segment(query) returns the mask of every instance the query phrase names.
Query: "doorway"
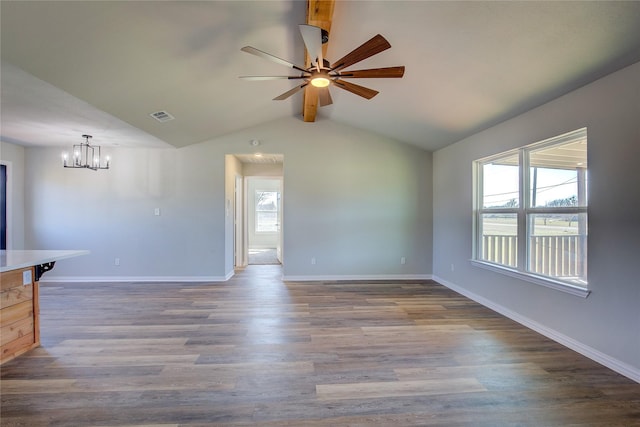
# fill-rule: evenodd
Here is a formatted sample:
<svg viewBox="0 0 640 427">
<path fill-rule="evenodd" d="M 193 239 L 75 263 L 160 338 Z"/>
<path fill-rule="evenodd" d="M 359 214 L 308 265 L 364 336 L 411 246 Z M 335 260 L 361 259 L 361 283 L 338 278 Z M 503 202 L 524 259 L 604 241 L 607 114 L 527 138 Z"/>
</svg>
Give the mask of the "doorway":
<svg viewBox="0 0 640 427">
<path fill-rule="evenodd" d="M 227 203 L 233 208 L 233 235 L 231 239 L 233 247 L 227 247 L 226 254 L 233 259 L 233 269 L 241 269 L 250 264 L 265 265 L 282 265 L 284 257 L 283 252 L 283 166 L 284 156 L 280 154 L 262 154 L 256 153 L 227 155 L 225 159 L 227 174 Z"/>
<path fill-rule="evenodd" d="M 7 186 L 8 178 L 8 169 L 6 164 L 0 164 L 0 249 L 4 250 L 7 249 L 7 229 L 8 223 L 7 218 L 8 208 L 7 210 L 8 190 L 8 184 Z"/>
</svg>

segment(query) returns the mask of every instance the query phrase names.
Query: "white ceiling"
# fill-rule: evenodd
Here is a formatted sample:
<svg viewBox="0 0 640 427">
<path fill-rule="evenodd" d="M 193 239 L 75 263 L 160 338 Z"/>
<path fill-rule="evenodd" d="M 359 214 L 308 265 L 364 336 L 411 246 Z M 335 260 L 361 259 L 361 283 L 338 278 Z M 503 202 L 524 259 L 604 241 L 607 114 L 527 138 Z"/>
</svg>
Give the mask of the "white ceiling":
<svg viewBox="0 0 640 427">
<path fill-rule="evenodd" d="M 302 106 L 301 93 L 285 101 L 270 100 L 296 85 L 289 81 L 248 81 L 237 79 L 241 75 L 286 75 L 289 69 L 239 50 L 247 44 L 302 65 L 304 46 L 296 25 L 305 22 L 306 2 L 302 1 L 113 1 L 1 1 L 1 137 L 4 141 L 37 146 L 61 146 L 79 142 L 83 133 L 93 134 L 95 144 L 150 147 L 186 146 L 286 116 L 300 117 Z M 548 101 L 640 59 L 640 2 L 517 2 L 336 1 L 327 56 L 333 61 L 380 32 L 393 47 L 349 68 L 356 69 L 406 65 L 403 79 L 361 79 L 352 81 L 381 92 L 369 101 L 335 87 L 331 89 L 334 105 L 318 109 L 318 116 L 366 129 L 433 151 Z M 159 123 L 148 115 L 162 109 L 176 117 L 174 121 Z"/>
<path fill-rule="evenodd" d="M 241 163 L 262 164 L 283 164 L 284 160 L 284 155 L 280 154 L 258 153 L 254 153 L 250 154 L 235 154 L 235 156 Z"/>
</svg>

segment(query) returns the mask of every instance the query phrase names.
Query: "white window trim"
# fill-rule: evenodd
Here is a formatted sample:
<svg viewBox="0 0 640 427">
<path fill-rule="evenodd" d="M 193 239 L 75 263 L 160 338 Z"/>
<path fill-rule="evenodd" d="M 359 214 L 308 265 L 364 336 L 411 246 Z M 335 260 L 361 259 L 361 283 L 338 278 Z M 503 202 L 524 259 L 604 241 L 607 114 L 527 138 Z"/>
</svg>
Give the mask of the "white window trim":
<svg viewBox="0 0 640 427">
<path fill-rule="evenodd" d="M 508 268 L 501 265 L 475 259 L 471 259 L 471 264 L 478 267 L 519 279 L 576 296 L 586 298 L 590 295 L 591 291 L 587 288 L 571 285 L 571 284 L 554 280 L 548 277 L 535 275 L 534 274 Z"/>
<path fill-rule="evenodd" d="M 537 275 L 528 271 L 527 243 L 528 239 L 527 220 L 528 215 L 540 213 L 588 213 L 588 206 L 568 207 L 564 208 L 548 207 L 530 207 L 529 174 L 524 172 L 529 170 L 529 165 L 527 153 L 535 149 L 562 143 L 575 138 L 575 134 L 579 132 L 586 132 L 586 127 L 543 141 L 476 160 L 473 164 L 473 239 L 471 264 L 475 266 L 549 288 L 584 298 L 588 297 L 591 292 L 587 287 L 582 287 L 546 276 Z M 517 215 L 517 237 L 525 236 L 525 239 L 518 238 L 518 247 L 517 268 L 512 268 L 508 266 L 479 259 L 481 240 L 477 238 L 482 214 L 491 212 Z M 490 161 L 518 154 L 519 158 L 520 179 L 519 204 L 517 208 L 486 208 L 482 206 L 483 201 L 477 189 L 482 188 L 482 170 L 481 165 Z"/>
</svg>

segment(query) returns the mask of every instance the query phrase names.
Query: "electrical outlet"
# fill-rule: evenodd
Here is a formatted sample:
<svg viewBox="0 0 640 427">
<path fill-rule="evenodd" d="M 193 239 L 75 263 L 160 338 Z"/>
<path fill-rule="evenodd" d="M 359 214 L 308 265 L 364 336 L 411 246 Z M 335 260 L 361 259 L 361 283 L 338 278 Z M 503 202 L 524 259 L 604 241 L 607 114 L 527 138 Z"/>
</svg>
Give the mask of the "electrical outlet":
<svg viewBox="0 0 640 427">
<path fill-rule="evenodd" d="M 154 215 L 156 216 L 160 216 L 161 212 L 160 214 L 160 208 L 155 208 L 154 211 Z"/>
<path fill-rule="evenodd" d="M 450 266 L 452 272 L 455 271 L 455 267 L 453 263 L 451 264 L 451 268 Z"/>
<path fill-rule="evenodd" d="M 311 259 L 311 264 L 314 265 L 316 264 L 316 259 L 317 258 L 313 257 Z"/>
<path fill-rule="evenodd" d="M 32 282 L 32 272 L 30 268 L 29 270 L 27 270 L 23 271 L 23 286 L 27 286 L 31 284 Z"/>
<path fill-rule="evenodd" d="M 115 266 L 119 266 L 120 264 L 120 258 L 115 258 L 114 263 Z"/>
<path fill-rule="evenodd" d="M 406 259 L 405 257 L 401 257 L 400 259 L 400 263 L 401 265 L 405 265 L 406 263 Z"/>
</svg>

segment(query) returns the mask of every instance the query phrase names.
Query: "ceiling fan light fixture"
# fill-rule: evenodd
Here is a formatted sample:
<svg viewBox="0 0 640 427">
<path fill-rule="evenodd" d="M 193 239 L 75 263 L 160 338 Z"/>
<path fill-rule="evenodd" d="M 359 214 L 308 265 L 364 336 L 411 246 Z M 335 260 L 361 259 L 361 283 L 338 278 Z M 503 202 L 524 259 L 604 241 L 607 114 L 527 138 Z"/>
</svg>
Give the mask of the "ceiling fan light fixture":
<svg viewBox="0 0 640 427">
<path fill-rule="evenodd" d="M 330 82 L 331 82 L 329 78 L 321 76 L 317 77 L 315 77 L 311 79 L 310 83 L 314 86 L 319 88 L 323 88 L 329 86 Z"/>
<path fill-rule="evenodd" d="M 302 23 L 299 27 L 306 51 L 305 66 L 300 66 L 250 46 L 243 47 L 241 51 L 267 59 L 301 72 L 299 75 L 270 76 L 241 76 L 240 78 L 252 80 L 274 80 L 278 79 L 297 80 L 304 82 L 272 99 L 277 101 L 281 101 L 286 99 L 306 88 L 303 109 L 303 117 L 305 122 L 315 121 L 316 108 L 333 104 L 328 86 L 334 86 L 366 99 L 371 99 L 379 93 L 375 90 L 349 82 L 345 79 L 356 78 L 398 78 L 404 75 L 405 67 L 401 66 L 344 71 L 348 67 L 365 60 L 390 48 L 390 44 L 382 35 L 378 34 L 333 63 L 324 58 L 323 45 L 328 40 L 328 32 L 317 26 Z M 334 0 L 322 1 L 314 0 L 313 4 L 317 7 L 320 3 L 333 4 Z M 312 2 L 309 1 L 310 10 Z"/>
</svg>

